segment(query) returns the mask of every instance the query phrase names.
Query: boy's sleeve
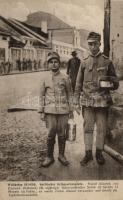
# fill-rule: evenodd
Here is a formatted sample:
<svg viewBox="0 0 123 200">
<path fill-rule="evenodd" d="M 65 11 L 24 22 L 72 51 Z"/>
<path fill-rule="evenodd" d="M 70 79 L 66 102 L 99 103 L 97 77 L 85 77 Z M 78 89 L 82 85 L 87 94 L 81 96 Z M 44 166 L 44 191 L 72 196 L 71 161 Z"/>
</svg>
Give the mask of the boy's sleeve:
<svg viewBox="0 0 123 200">
<path fill-rule="evenodd" d="M 73 92 L 71 82 L 69 77 L 67 76 L 66 82 L 66 86 L 67 98 L 69 104 L 70 110 L 71 111 L 73 111 Z"/>
<path fill-rule="evenodd" d="M 39 108 L 38 112 L 41 113 L 45 112 L 44 111 L 45 101 L 45 82 L 42 82 L 41 85 L 40 89 L 39 102 Z"/>
</svg>

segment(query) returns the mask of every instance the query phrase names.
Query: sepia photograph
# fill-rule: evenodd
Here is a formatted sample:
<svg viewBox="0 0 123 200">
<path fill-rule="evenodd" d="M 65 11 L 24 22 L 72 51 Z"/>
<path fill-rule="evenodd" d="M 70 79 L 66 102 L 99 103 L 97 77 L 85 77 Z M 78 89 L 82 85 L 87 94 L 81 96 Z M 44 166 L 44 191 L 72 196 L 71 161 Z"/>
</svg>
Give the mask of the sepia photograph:
<svg viewBox="0 0 123 200">
<path fill-rule="evenodd" d="M 0 182 L 25 182 L 65 181 L 123 181 L 123 65 L 123 0 L 27 0 L 0 0 Z"/>
</svg>

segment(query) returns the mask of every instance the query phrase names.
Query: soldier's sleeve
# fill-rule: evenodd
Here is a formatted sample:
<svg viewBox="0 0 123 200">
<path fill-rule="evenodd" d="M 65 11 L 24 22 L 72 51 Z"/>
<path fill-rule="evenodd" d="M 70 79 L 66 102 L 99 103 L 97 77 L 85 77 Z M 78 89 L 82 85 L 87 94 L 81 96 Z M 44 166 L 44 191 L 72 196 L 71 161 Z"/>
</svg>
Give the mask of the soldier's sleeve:
<svg viewBox="0 0 123 200">
<path fill-rule="evenodd" d="M 73 92 L 70 78 L 67 76 L 66 81 L 66 88 L 67 96 L 67 100 L 69 104 L 70 111 L 73 111 Z"/>
<path fill-rule="evenodd" d="M 108 66 L 108 76 L 109 76 L 112 83 L 113 83 L 113 87 L 112 90 L 114 90 L 118 89 L 119 85 L 119 81 L 115 71 L 114 65 L 113 64 L 111 60 Z"/>
<path fill-rule="evenodd" d="M 84 63 L 82 63 L 79 68 L 78 75 L 77 76 L 75 89 L 74 98 L 77 104 L 78 103 L 79 103 L 80 96 L 82 91 L 83 86 L 84 74 Z"/>
<path fill-rule="evenodd" d="M 38 111 L 39 113 L 43 113 L 44 112 L 45 100 L 45 83 L 44 80 L 41 84 L 40 89 L 39 102 L 39 110 Z"/>
</svg>

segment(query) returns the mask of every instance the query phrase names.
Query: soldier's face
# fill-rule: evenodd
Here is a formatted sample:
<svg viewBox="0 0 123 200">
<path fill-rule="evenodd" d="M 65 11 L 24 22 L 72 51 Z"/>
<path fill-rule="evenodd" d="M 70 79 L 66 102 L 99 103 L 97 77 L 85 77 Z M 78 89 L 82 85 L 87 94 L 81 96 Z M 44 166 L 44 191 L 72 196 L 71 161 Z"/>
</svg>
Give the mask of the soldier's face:
<svg viewBox="0 0 123 200">
<path fill-rule="evenodd" d="M 96 41 L 92 42 L 88 42 L 89 49 L 91 53 L 95 55 L 96 54 L 99 52 L 100 48 L 100 42 L 99 41 Z"/>
<path fill-rule="evenodd" d="M 60 66 L 60 64 L 58 60 L 54 58 L 50 60 L 48 64 L 49 65 L 49 69 L 53 71 L 54 72 L 58 71 Z"/>
</svg>

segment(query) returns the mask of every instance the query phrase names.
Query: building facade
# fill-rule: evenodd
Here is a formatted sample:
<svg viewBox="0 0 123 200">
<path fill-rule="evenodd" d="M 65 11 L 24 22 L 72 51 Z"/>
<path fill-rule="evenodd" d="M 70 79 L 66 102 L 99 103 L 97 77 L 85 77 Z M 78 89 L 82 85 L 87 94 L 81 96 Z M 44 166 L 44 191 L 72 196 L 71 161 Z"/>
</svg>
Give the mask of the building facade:
<svg viewBox="0 0 123 200">
<path fill-rule="evenodd" d="M 43 32 L 41 29 L 37 29 L 32 26 L 28 26 L 28 25 L 22 22 L 18 21 L 14 19 L 7 19 L 1 16 L 0 17 L 0 50 L 1 54 L 0 58 L 0 62 L 6 62 L 9 58 L 9 60 L 12 64 L 14 70 L 16 70 L 16 65 L 18 60 L 22 61 L 24 60 L 33 62 L 35 61 L 39 63 L 40 63 L 40 68 L 43 68 L 46 58 L 47 54 L 48 46 L 47 47 L 48 34 Z"/>
<path fill-rule="evenodd" d="M 111 13 L 110 30 L 110 53 L 111 57 L 116 65 L 118 73 L 122 73 L 123 76 L 123 2 L 121 1 L 112 1 L 111 4 Z"/>
<path fill-rule="evenodd" d="M 9 57 L 9 48 L 10 34 L 6 31 L 4 29 L 0 28 L 0 63 L 4 61 L 7 61 Z"/>
<path fill-rule="evenodd" d="M 86 38 L 87 38 L 88 31 L 83 29 L 78 29 L 67 24 L 56 16 L 50 13 L 40 11 L 38 12 L 32 13 L 27 16 L 27 17 L 26 23 L 33 26 L 38 27 L 42 26 L 42 22 L 44 23 L 45 21 L 45 28 L 47 23 L 48 36 L 49 40 L 48 41 L 49 47 L 51 47 L 53 51 L 57 51 L 60 54 L 61 60 L 66 62 L 71 57 L 71 53 L 74 49 L 75 50 L 78 52 L 80 58 L 82 57 L 83 53 L 86 49 L 85 46 L 87 46 L 84 41 L 84 47 L 83 44 L 83 34 L 85 39 Z"/>
<path fill-rule="evenodd" d="M 78 54 L 79 57 L 82 58 L 84 53 L 86 50 L 86 49 L 81 47 L 80 40 L 80 35 L 79 30 L 78 30 L 74 27 L 72 28 L 68 28 L 54 29 L 50 29 L 48 30 L 49 34 L 49 39 L 51 36 L 51 43 L 50 45 L 53 51 L 56 51 L 60 56 L 62 61 L 66 62 L 70 59 L 72 51 L 76 50 Z"/>
<path fill-rule="evenodd" d="M 59 23 L 55 23 L 55 19 L 53 15 L 52 18 L 53 16 L 52 22 L 54 27 L 52 28 L 53 27 L 48 28 L 49 21 L 46 21 L 44 17 L 40 22 L 40 27 L 36 25 L 37 17 L 33 18 L 32 19 L 32 23 L 30 24 L 27 22 L 22 22 L 15 19 L 7 19 L 1 16 L 0 17 L 0 28 L 5 30 L 7 35 L 3 37 L 0 32 L 1 47 L 0 52 L 1 50 L 1 56 L 0 61 L 4 60 L 5 61 L 9 60 L 12 64 L 13 68 L 13 70 L 16 70 L 17 66 L 17 62 L 30 61 L 34 64 L 39 65 L 41 69 L 42 67 L 47 68 L 47 65 L 46 60 L 47 56 L 50 51 L 55 51 L 60 54 L 61 60 L 62 62 L 67 63 L 71 56 L 72 51 L 76 50 L 80 59 L 82 58 L 84 53 L 86 50 L 86 48 L 83 48 L 81 44 L 80 32 L 81 31 L 75 28 L 77 27 L 72 27 L 66 24 L 57 18 L 57 22 Z M 2 46 L 4 46 L 4 50 L 3 51 Z M 48 19 L 50 20 L 50 15 Z M 57 25 L 56 29 L 55 25 Z M 35 63 L 40 63 L 38 64 Z"/>
<path fill-rule="evenodd" d="M 105 7 L 105 13 L 107 13 L 107 15 L 105 18 L 105 23 L 106 21 L 108 25 L 109 24 L 105 30 L 106 33 L 110 33 L 107 35 L 111 36 L 109 38 L 109 55 L 113 61 L 115 65 L 116 70 L 119 77 L 122 76 L 123 78 L 123 2 L 118 0 L 105 0 L 105 5 L 107 5 L 107 7 Z M 108 40 L 107 36 L 106 39 Z M 108 45 L 107 48 L 108 50 Z"/>
</svg>

